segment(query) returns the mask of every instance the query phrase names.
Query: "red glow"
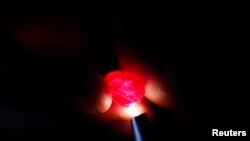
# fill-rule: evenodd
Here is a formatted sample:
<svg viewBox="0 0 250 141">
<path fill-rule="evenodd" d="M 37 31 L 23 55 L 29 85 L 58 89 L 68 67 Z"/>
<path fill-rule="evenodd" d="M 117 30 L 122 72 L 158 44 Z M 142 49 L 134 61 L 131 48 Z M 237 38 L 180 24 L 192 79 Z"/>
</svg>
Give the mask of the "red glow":
<svg viewBox="0 0 250 141">
<path fill-rule="evenodd" d="M 106 86 L 108 93 L 112 95 L 112 97 L 113 101 L 122 106 L 126 106 L 126 107 L 134 105 L 137 103 L 139 103 L 142 99 L 145 93 L 145 84 L 143 80 L 142 80 L 136 75 L 130 72 L 126 71 L 114 71 L 109 73 L 105 76 Z"/>
</svg>

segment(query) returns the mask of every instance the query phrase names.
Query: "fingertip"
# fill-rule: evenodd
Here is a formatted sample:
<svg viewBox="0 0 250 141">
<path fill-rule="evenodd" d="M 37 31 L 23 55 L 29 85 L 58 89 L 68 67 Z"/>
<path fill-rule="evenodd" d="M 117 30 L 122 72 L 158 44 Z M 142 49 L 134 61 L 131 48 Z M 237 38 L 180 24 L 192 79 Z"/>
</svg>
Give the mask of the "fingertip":
<svg viewBox="0 0 250 141">
<path fill-rule="evenodd" d="M 95 82 L 96 82 L 93 92 L 92 98 L 94 101 L 94 107 L 95 111 L 97 114 L 101 113 L 105 113 L 110 107 L 112 102 L 112 98 L 111 97 L 106 91 L 105 85 L 105 81 L 103 77 L 100 73 L 96 72 L 94 72 Z"/>
<path fill-rule="evenodd" d="M 145 96 L 148 100 L 157 105 L 164 108 L 174 108 L 176 106 L 174 96 L 173 98 L 173 94 L 165 85 L 165 88 L 162 84 L 161 86 L 161 82 L 156 81 L 158 80 L 149 79 L 145 87 Z"/>
<path fill-rule="evenodd" d="M 112 103 L 112 99 L 111 96 L 110 96 L 106 93 L 104 93 L 100 95 L 97 99 L 95 104 L 95 108 L 98 113 L 104 113 L 109 110 L 109 107 L 110 109 Z"/>
<path fill-rule="evenodd" d="M 75 98 L 75 104 L 76 110 L 82 113 L 95 116 L 106 112 L 108 111 L 112 103 L 112 99 L 110 95 L 106 92 L 104 79 L 102 75 L 95 71 L 90 71 L 92 72 L 91 76 L 92 80 L 90 83 L 94 83 L 91 86 L 89 93 L 82 93 L 82 95 L 78 97 Z"/>
</svg>

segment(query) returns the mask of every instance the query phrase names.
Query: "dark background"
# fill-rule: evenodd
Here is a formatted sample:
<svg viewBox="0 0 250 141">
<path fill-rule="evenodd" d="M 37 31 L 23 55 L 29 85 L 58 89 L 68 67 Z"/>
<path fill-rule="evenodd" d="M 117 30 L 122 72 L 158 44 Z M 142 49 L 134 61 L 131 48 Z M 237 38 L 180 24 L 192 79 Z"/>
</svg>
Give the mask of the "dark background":
<svg viewBox="0 0 250 141">
<path fill-rule="evenodd" d="M 66 1 L 2 1 L 1 6 L 1 34 L 0 57 L 1 61 L 0 120 L 0 133 L 4 133 L 2 137 L 37 140 L 59 139 L 76 140 L 87 140 L 87 136 L 94 139 L 100 137 L 117 140 L 122 140 L 120 136 L 113 135 L 107 131 L 103 131 L 99 125 L 90 124 L 87 118 L 83 120 L 81 116 L 71 110 L 72 95 L 80 93 L 87 93 L 91 81 L 89 77 L 83 74 L 85 70 L 74 62 L 75 58 L 59 59 L 28 52 L 22 49 L 19 44 L 7 34 L 4 30 L 26 19 L 49 17 L 53 12 L 55 16 L 63 17 L 85 27 L 91 40 L 88 44 L 89 48 L 87 52 L 94 56 L 95 69 L 103 74 L 110 70 L 118 68 L 114 51 L 117 40 L 134 44 L 133 48 L 146 60 L 155 67 L 165 72 L 175 91 L 178 100 L 178 107 L 174 110 L 168 110 L 152 105 L 155 111 L 156 121 L 154 125 L 156 140 L 166 140 L 173 137 L 177 140 L 183 137 L 194 140 L 209 140 L 211 135 L 211 129 L 216 128 L 223 130 L 247 130 L 246 122 L 248 109 L 246 105 L 248 91 L 246 90 L 248 82 L 247 74 L 248 58 L 247 46 L 244 41 L 246 37 L 244 26 L 247 22 L 244 17 L 245 9 L 232 4 L 192 3 L 173 3 L 141 2 L 136 0 L 123 2 L 119 1 L 94 1 L 88 2 Z M 80 48 L 78 54 L 84 53 L 86 50 Z M 82 86 L 87 86 L 83 90 Z"/>
</svg>

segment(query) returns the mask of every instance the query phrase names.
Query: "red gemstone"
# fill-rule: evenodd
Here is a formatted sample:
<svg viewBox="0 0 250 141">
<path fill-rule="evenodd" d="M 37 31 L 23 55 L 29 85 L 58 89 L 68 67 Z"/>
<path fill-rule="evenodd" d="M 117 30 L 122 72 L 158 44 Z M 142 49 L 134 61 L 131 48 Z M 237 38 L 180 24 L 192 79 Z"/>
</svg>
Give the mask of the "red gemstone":
<svg viewBox="0 0 250 141">
<path fill-rule="evenodd" d="M 105 76 L 106 86 L 108 93 L 112 95 L 112 98 L 114 102 L 122 106 L 130 106 L 135 105 L 135 104 L 140 102 L 142 99 L 145 93 L 145 84 L 143 80 L 139 78 L 139 76 L 130 72 L 126 71 L 114 71 L 109 73 Z"/>
</svg>

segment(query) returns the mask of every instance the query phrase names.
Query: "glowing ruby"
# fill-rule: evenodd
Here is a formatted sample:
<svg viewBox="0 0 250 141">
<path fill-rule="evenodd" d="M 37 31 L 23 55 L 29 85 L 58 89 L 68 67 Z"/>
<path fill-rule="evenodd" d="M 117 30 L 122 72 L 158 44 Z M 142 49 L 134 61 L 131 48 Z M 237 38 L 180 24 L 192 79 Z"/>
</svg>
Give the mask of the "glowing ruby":
<svg viewBox="0 0 250 141">
<path fill-rule="evenodd" d="M 122 106 L 130 106 L 134 105 L 142 100 L 143 97 L 145 92 L 145 85 L 144 81 L 135 74 L 132 73 L 127 71 L 114 71 L 109 73 L 105 76 L 106 86 L 108 93 L 112 95 L 112 98 L 114 102 Z"/>
</svg>

